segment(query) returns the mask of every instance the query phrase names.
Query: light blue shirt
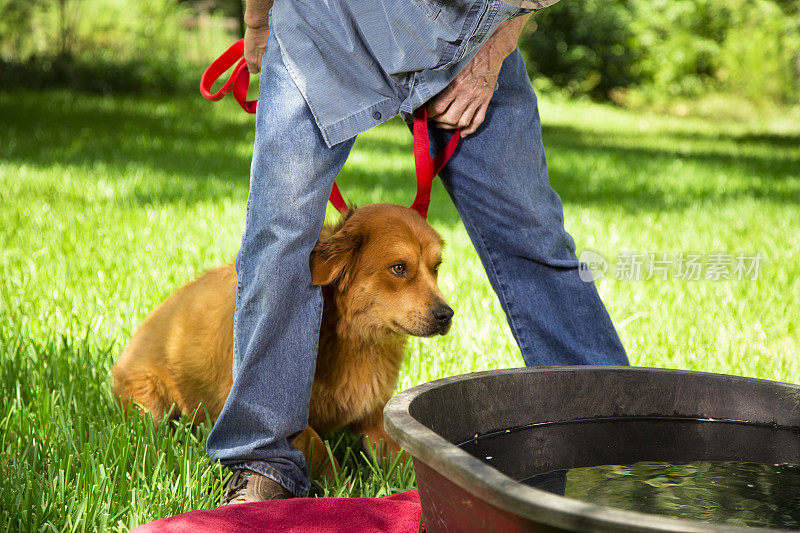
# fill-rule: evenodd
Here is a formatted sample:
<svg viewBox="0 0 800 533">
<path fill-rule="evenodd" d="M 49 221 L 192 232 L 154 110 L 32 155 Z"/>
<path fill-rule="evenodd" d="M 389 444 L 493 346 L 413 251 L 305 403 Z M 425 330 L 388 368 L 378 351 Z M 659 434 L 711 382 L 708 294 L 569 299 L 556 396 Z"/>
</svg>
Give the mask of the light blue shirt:
<svg viewBox="0 0 800 533">
<path fill-rule="evenodd" d="M 303 95 L 328 146 L 333 146 L 396 116 L 400 112 L 411 113 L 449 84 L 502 22 L 531 11 L 496 0 L 276 0 L 270 14 L 270 27 L 279 42 L 284 61 L 295 83 Z M 544 0 L 540 5 L 548 5 L 555 2 Z"/>
</svg>

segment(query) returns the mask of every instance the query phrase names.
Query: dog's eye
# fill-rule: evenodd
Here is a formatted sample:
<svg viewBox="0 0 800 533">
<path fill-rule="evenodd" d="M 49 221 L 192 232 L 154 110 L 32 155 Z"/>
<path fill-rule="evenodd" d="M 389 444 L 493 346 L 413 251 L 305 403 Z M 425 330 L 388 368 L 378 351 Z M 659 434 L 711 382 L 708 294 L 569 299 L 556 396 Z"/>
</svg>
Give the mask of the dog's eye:
<svg viewBox="0 0 800 533">
<path fill-rule="evenodd" d="M 389 269 L 391 273 L 397 276 L 402 276 L 406 274 L 407 270 L 405 265 L 401 263 L 393 265 L 389 268 Z"/>
<path fill-rule="evenodd" d="M 433 273 L 436 274 L 438 274 L 439 268 L 441 264 L 442 263 L 437 263 L 434 267 L 433 269 Z"/>
</svg>

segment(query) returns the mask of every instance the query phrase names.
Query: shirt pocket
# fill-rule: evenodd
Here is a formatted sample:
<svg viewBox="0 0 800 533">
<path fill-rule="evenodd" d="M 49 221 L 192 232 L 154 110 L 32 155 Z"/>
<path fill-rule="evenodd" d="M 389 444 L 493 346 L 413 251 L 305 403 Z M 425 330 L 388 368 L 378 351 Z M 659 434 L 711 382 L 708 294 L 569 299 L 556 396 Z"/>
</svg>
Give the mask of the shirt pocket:
<svg viewBox="0 0 800 533">
<path fill-rule="evenodd" d="M 439 19 L 452 19 L 452 25 L 457 28 L 458 38 L 447 43 L 439 63 L 436 68 L 441 69 L 447 68 L 458 62 L 473 49 L 483 44 L 487 37 L 486 33 L 497 11 L 498 3 L 490 0 L 475 1 L 466 9 L 460 11 L 447 9 L 444 13 L 440 15 Z"/>
<path fill-rule="evenodd" d="M 434 0 L 412 0 L 425 14 L 430 20 L 436 20 L 440 13 L 442 9 L 441 3 Z"/>
</svg>

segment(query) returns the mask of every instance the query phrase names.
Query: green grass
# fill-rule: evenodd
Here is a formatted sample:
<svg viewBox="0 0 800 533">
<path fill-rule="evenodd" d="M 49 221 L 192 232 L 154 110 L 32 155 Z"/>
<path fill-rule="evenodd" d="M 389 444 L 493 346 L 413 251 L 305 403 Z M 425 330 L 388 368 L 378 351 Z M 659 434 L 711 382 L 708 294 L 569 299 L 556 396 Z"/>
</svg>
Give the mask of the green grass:
<svg viewBox="0 0 800 533">
<path fill-rule="evenodd" d="M 225 473 L 207 462 L 202 448 L 208 427 L 193 432 L 186 421 L 154 427 L 144 422 L 124 420 L 111 397 L 109 369 L 141 319 L 170 293 L 202 271 L 234 258 L 242 228 L 253 134 L 252 120 L 230 102 L 213 105 L 194 95 L 173 99 L 96 97 L 58 92 L 31 94 L 3 92 L 0 96 L 0 413 L 0 529 L 72 531 L 125 528 L 160 517 L 216 503 Z M 580 249 L 591 248 L 612 259 L 623 250 L 651 253 L 760 253 L 766 257 L 757 281 L 618 281 L 607 275 L 598 287 L 634 364 L 731 373 L 792 382 L 800 382 L 800 273 L 797 232 L 800 213 L 800 121 L 796 115 L 746 122 L 662 117 L 591 104 L 542 101 L 541 109 L 552 182 L 565 204 L 566 224 Z M 398 388 L 458 373 L 522 364 L 496 299 L 452 205 L 438 184 L 434 191 L 430 220 L 448 243 L 440 284 L 458 315 L 448 337 L 411 341 Z M 346 197 L 360 204 L 382 201 L 409 204 L 414 192 L 410 135 L 395 120 L 360 137 L 339 181 Z M 361 458 L 353 437 L 339 433 L 330 442 L 344 469 L 335 487 L 315 487 L 314 494 L 344 496 L 385 494 L 414 486 L 410 468 L 387 465 L 375 468 Z"/>
</svg>

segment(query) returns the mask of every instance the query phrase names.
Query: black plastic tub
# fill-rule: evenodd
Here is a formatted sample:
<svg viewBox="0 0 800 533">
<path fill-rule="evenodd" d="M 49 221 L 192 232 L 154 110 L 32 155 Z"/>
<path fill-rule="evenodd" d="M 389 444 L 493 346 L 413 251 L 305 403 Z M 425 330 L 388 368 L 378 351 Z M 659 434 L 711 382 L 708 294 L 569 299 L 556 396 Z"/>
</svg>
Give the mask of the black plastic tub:
<svg viewBox="0 0 800 533">
<path fill-rule="evenodd" d="M 626 511 L 579 502 L 516 481 L 549 471 L 599 465 L 630 464 L 642 461 L 723 461 L 800 464 L 800 386 L 728 375 L 649 368 L 572 366 L 501 370 L 462 375 L 428 383 L 400 393 L 387 404 L 384 414 L 387 432 L 412 455 L 427 530 L 433 533 L 444 531 L 495 531 L 505 533 L 520 531 L 675 531 L 686 532 L 759 531 L 754 528 L 742 528 Z M 647 425 L 647 431 L 583 432 L 583 438 L 545 431 L 542 438 L 520 445 L 512 460 L 506 460 L 501 471 L 457 445 L 480 436 L 531 425 L 562 428 L 580 421 L 591 422 L 604 419 L 619 419 Z"/>
</svg>

